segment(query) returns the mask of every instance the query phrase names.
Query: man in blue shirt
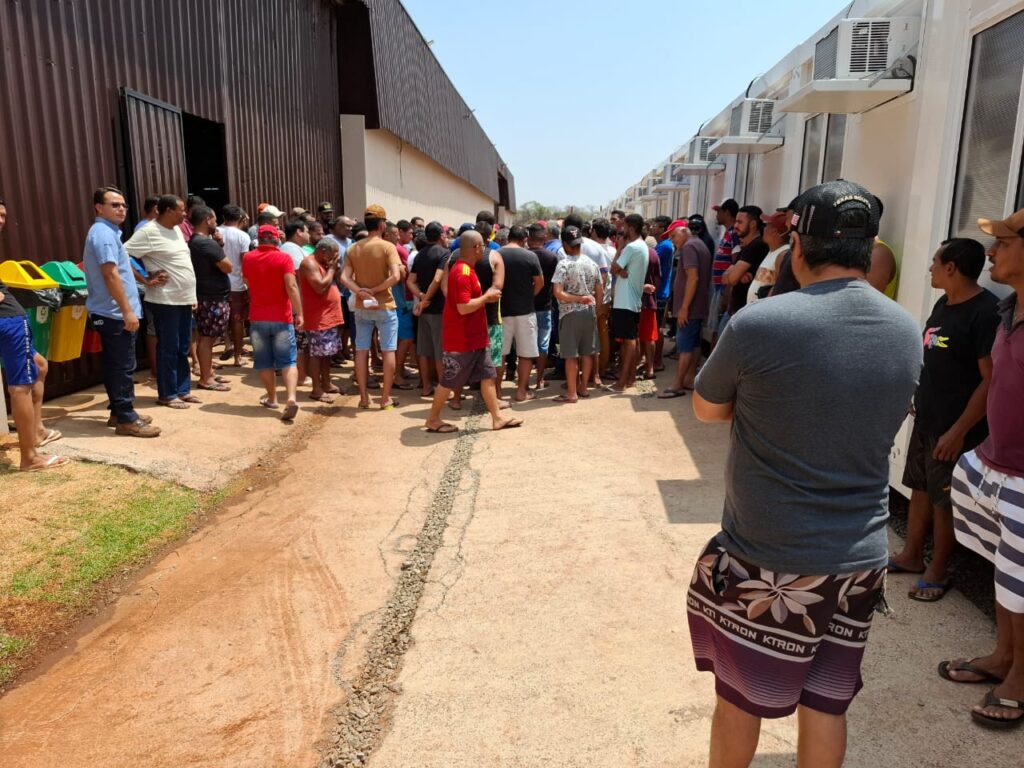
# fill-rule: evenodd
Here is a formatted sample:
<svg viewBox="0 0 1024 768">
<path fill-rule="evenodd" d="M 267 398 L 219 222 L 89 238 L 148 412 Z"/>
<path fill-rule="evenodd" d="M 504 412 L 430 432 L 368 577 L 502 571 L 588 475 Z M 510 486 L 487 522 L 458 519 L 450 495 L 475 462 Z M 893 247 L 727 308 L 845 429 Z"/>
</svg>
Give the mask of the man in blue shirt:
<svg viewBox="0 0 1024 768">
<path fill-rule="evenodd" d="M 656 252 L 658 256 L 660 267 L 660 278 L 656 293 L 656 315 L 659 332 L 655 350 L 655 370 L 660 371 L 664 369 L 663 357 L 664 335 L 660 330 L 664 327 L 667 305 L 670 297 L 672 284 L 674 254 L 675 250 L 671 238 L 670 229 L 677 229 L 686 225 L 681 220 L 673 221 L 670 217 L 662 215 L 655 218 L 649 232 L 657 241 Z"/>
<path fill-rule="evenodd" d="M 134 409 L 135 396 L 133 374 L 136 368 L 135 343 L 142 309 L 129 257 L 121 240 L 121 226 L 126 218 L 127 208 L 123 194 L 114 187 L 101 187 L 94 192 L 93 202 L 97 218 L 88 232 L 83 252 L 83 263 L 88 285 L 87 309 L 92 325 L 101 336 L 103 347 L 104 384 L 110 403 L 111 415 L 107 424 L 116 427 L 116 434 L 138 437 L 157 437 L 161 430 L 151 424 L 151 417 L 139 415 Z M 166 277 L 156 273 L 149 278 L 154 285 L 164 282 Z"/>
</svg>

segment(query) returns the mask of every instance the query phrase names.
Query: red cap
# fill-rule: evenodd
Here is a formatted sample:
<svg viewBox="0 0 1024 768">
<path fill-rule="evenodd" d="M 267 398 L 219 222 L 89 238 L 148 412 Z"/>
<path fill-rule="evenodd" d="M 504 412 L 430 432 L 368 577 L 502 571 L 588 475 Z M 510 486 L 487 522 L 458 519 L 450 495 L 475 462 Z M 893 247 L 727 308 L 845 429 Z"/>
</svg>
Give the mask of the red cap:
<svg viewBox="0 0 1024 768">
<path fill-rule="evenodd" d="M 772 225 L 777 231 L 784 232 L 788 229 L 788 225 L 786 211 L 777 211 L 772 213 L 766 213 L 761 215 L 761 220 L 767 224 Z"/>
<path fill-rule="evenodd" d="M 662 237 L 666 237 L 676 230 L 681 229 L 688 229 L 688 221 L 681 219 L 677 219 L 670 224 L 665 230 Z"/>
<path fill-rule="evenodd" d="M 269 224 L 265 224 L 258 227 L 257 236 L 258 234 L 258 239 L 267 238 L 279 239 L 280 231 L 276 226 Z"/>
</svg>

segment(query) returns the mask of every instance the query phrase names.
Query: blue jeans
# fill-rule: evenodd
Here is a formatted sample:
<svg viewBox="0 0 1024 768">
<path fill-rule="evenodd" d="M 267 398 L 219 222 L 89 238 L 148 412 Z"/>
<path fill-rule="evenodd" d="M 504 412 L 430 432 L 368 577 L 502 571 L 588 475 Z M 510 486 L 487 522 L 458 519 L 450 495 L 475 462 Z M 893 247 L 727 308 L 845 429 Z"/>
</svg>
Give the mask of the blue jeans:
<svg viewBox="0 0 1024 768">
<path fill-rule="evenodd" d="M 109 409 L 119 423 L 134 423 L 139 418 L 133 406 L 135 397 L 133 374 L 136 368 L 136 357 L 135 352 L 136 332 L 126 332 L 123 320 L 92 314 L 90 317 L 93 327 L 101 337 L 104 386 L 109 400 Z"/>
<path fill-rule="evenodd" d="M 541 355 L 548 355 L 550 344 L 552 340 L 552 311 L 549 307 L 549 309 L 536 312 L 538 345 L 538 350 Z M 555 340 L 558 340 L 556 336 Z"/>
<path fill-rule="evenodd" d="M 158 396 L 161 401 L 168 401 L 189 396 L 191 392 L 191 372 L 189 358 L 193 319 L 191 305 L 169 305 L 150 303 L 148 306 L 157 337 L 157 376 Z"/>
<path fill-rule="evenodd" d="M 396 351 L 397 345 L 399 324 L 397 311 L 392 309 L 380 309 L 376 310 L 355 310 L 356 338 L 356 351 L 365 351 L 370 350 L 374 328 L 378 330 L 380 347 L 382 352 Z"/>
<path fill-rule="evenodd" d="M 250 336 L 253 348 L 254 369 L 258 371 L 272 369 L 281 370 L 297 366 L 297 343 L 294 325 L 290 323 L 267 321 L 253 321 L 250 325 Z"/>
</svg>

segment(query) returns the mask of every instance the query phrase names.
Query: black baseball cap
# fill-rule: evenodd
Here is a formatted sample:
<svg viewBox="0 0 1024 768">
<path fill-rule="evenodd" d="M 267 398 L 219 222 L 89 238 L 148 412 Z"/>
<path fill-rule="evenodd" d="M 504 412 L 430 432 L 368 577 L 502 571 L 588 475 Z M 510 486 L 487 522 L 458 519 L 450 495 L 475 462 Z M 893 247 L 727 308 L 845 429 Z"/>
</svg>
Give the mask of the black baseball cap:
<svg viewBox="0 0 1024 768">
<path fill-rule="evenodd" d="M 438 241 L 444 233 L 445 229 L 441 223 L 437 221 L 431 221 L 426 226 L 424 230 L 424 235 L 427 241 L 433 243 Z"/>
<path fill-rule="evenodd" d="M 727 210 L 734 218 L 740 209 L 739 205 L 735 199 L 728 198 L 719 205 L 712 206 L 712 209 L 716 211 L 721 210 Z"/>
<path fill-rule="evenodd" d="M 850 181 L 838 180 L 819 185 L 802 193 L 795 203 L 796 207 L 792 220 L 792 231 L 826 239 L 862 239 L 875 237 L 879 231 L 880 212 L 877 198 L 863 186 Z"/>
<path fill-rule="evenodd" d="M 582 235 L 580 230 L 578 227 L 570 225 L 571 226 L 564 227 L 561 232 L 561 241 L 566 244 L 577 246 L 582 244 Z"/>
<path fill-rule="evenodd" d="M 694 229 L 695 224 L 698 228 L 703 227 L 706 229 L 706 222 L 704 217 L 700 214 L 694 214 L 690 216 L 687 219 L 690 230 Z"/>
<path fill-rule="evenodd" d="M 317 209 L 318 213 L 326 213 L 331 212 L 332 214 L 334 210 L 332 202 L 324 202 L 320 203 Z"/>
</svg>

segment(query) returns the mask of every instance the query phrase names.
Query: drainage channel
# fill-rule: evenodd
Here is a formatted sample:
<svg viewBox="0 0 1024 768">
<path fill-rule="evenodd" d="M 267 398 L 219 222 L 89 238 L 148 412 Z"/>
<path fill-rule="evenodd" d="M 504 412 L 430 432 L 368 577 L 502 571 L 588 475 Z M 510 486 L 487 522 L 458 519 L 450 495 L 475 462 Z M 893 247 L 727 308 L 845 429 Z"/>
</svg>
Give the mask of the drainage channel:
<svg viewBox="0 0 1024 768">
<path fill-rule="evenodd" d="M 338 721 L 319 768 L 360 768 L 366 765 L 372 752 L 381 742 L 399 690 L 396 681 L 403 657 L 411 642 L 410 632 L 436 553 L 441 546 L 463 474 L 469 464 L 474 444 L 479 434 L 477 427 L 485 410 L 478 400 L 470 417 L 463 426 L 452 455 L 432 499 L 415 547 L 403 565 L 394 590 L 386 605 L 381 609 L 379 625 L 370 640 L 359 673 L 352 683 L 347 702 L 337 716 Z"/>
</svg>

